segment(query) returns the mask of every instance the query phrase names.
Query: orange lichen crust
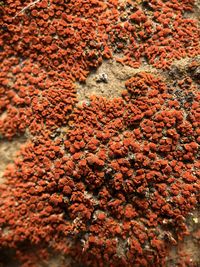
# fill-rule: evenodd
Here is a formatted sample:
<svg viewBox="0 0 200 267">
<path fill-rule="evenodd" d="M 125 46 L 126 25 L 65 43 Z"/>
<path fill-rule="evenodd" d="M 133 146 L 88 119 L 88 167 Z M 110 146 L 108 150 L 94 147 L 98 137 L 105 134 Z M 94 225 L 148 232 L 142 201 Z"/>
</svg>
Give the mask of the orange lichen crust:
<svg viewBox="0 0 200 267">
<path fill-rule="evenodd" d="M 170 67 L 174 60 L 199 55 L 199 28 L 196 20 L 187 17 L 193 12 L 194 0 L 153 1 L 79 0 L 61 0 L 15 1 L 9 0 L 0 5 L 1 26 L 0 51 L 1 70 L 0 77 L 0 138 L 9 140 L 18 135 L 27 134 L 28 141 L 20 151 L 14 163 L 7 168 L 4 175 L 6 182 L 0 186 L 0 252 L 13 251 L 22 266 L 39 266 L 38 261 L 47 260 L 50 253 L 59 253 L 68 257 L 70 267 L 80 263 L 85 266 L 142 266 L 165 266 L 169 245 L 175 245 L 188 233 L 185 218 L 198 202 L 200 188 L 199 171 L 200 95 L 198 90 L 199 74 L 198 60 L 191 61 L 185 74 L 181 76 Z M 174 84 L 168 83 L 161 77 L 144 72 L 139 73 L 125 82 L 126 88 L 120 97 L 112 100 L 94 96 L 84 104 L 77 103 L 75 81 L 84 82 L 92 69 L 97 68 L 105 59 L 112 59 L 135 68 L 143 63 L 150 64 L 159 69 L 167 70 L 169 76 L 175 77 Z"/>
<path fill-rule="evenodd" d="M 32 245 L 46 244 L 50 248 L 65 254 L 77 256 L 77 262 L 81 262 L 88 266 L 118 266 L 164 266 L 169 245 L 174 245 L 188 233 L 184 218 L 196 205 L 200 188 L 198 156 L 197 152 L 199 145 L 199 111 L 200 95 L 189 77 L 185 88 L 183 80 L 179 81 L 184 90 L 181 99 L 176 97 L 160 78 L 147 73 L 139 73 L 126 82 L 127 90 L 123 92 L 121 98 L 110 100 L 102 98 L 92 97 L 89 103 L 77 106 L 69 116 L 69 129 L 56 135 L 48 134 L 45 130 L 41 130 L 41 134 L 21 149 L 20 156 L 6 172 L 7 182 L 2 187 L 0 223 L 1 223 L 1 235 L 0 242 L 3 247 L 17 248 L 20 254 L 20 245 L 27 241 Z M 19 259 L 24 259 L 24 254 Z M 191 101 L 191 91 L 193 96 Z"/>
<path fill-rule="evenodd" d="M 55 125 L 55 120 L 62 121 L 71 111 L 76 99 L 73 83 L 75 79 L 84 82 L 91 69 L 99 66 L 103 59 L 115 58 L 119 62 L 133 67 L 137 67 L 144 62 L 159 68 L 168 69 L 173 60 L 187 57 L 193 57 L 200 53 L 199 40 L 200 36 L 197 21 L 186 17 L 193 11 L 194 1 L 126 1 L 120 2 L 116 0 L 104 1 L 91 0 L 69 1 L 58 0 L 24 1 L 14 1 L 10 0 L 0 6 L 1 23 L 0 58 L 2 65 L 0 77 L 1 86 L 0 90 L 0 117 L 2 113 L 4 118 L 0 118 L 0 134 L 10 139 L 16 134 L 24 132 L 29 127 L 34 128 L 36 123 L 39 129 L 41 124 L 51 123 L 47 127 Z M 63 107 L 48 98 L 51 93 L 50 88 L 57 91 L 56 99 L 63 95 L 65 108 L 59 118 L 56 117 L 56 110 Z M 37 112 L 37 118 L 34 117 Z"/>
<path fill-rule="evenodd" d="M 41 129 L 46 128 L 47 131 L 51 131 L 56 129 L 67 123 L 67 118 L 71 111 L 73 106 L 76 102 L 76 96 L 75 87 L 73 83 L 64 72 L 58 73 L 52 70 L 48 72 L 41 70 L 37 64 L 34 64 L 27 60 L 22 63 L 15 57 L 4 61 L 4 62 L 0 76 L 2 83 L 2 87 L 0 93 L 0 112 L 6 114 L 3 119 L 0 119 L 0 133 L 4 136 L 9 139 L 18 134 L 24 133 L 27 128 L 32 135 L 36 135 Z"/>
</svg>

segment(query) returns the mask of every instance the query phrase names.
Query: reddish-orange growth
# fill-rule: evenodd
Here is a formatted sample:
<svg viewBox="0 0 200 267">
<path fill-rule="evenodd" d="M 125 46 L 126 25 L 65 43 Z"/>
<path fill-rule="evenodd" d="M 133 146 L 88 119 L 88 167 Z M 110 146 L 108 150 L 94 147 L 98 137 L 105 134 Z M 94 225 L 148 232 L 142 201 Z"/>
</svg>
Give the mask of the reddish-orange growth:
<svg viewBox="0 0 200 267">
<path fill-rule="evenodd" d="M 169 243 L 174 245 L 188 233 L 185 217 L 197 205 L 200 190 L 198 152 L 200 139 L 199 122 L 200 96 L 198 90 L 199 76 L 198 61 L 191 61 L 184 77 L 173 71 L 170 66 L 174 60 L 186 57 L 193 57 L 199 53 L 199 31 L 196 19 L 186 18 L 187 12 L 192 12 L 194 1 L 143 1 L 139 3 L 124 0 L 121 4 L 114 0 L 106 1 L 89 0 L 69 1 L 60 0 L 40 1 L 24 9 L 28 4 L 23 1 L 8 0 L 0 9 L 2 24 L 2 33 L 0 41 L 0 58 L 2 65 L 0 76 L 0 133 L 3 138 L 11 139 L 15 136 L 26 132 L 31 138 L 20 151 L 20 155 L 4 174 L 7 179 L 6 183 L 0 187 L 0 250 L 16 249 L 16 258 L 25 266 L 35 266 L 38 260 L 49 259 L 48 251 L 59 252 L 71 258 L 71 265 L 81 263 L 85 266 L 132 266 L 165 266 Z M 169 75 L 176 76 L 174 85 L 168 84 L 159 77 L 145 72 L 136 75 L 125 82 L 126 89 L 119 98 L 111 100 L 93 96 L 87 104 L 77 105 L 75 85 L 76 80 L 84 82 L 89 72 L 100 65 L 104 59 L 112 59 L 136 68 L 145 62 L 164 70 L 170 69 Z M 24 249 L 27 245 L 34 250 Z"/>
<path fill-rule="evenodd" d="M 39 136 L 21 150 L 21 159 L 15 162 L 15 166 L 7 170 L 6 175 L 8 181 L 2 193 L 1 216 L 2 231 L 1 244 L 5 247 L 14 247 L 20 242 L 27 240 L 32 244 L 48 244 L 53 235 L 56 242 L 50 245 L 51 249 L 67 251 L 68 254 L 79 253 L 80 260 L 87 266 L 95 266 L 97 257 L 101 266 L 107 261 L 114 266 L 124 265 L 129 267 L 132 262 L 140 266 L 164 266 L 168 243 L 174 244 L 187 233 L 187 229 L 184 218 L 197 203 L 197 193 L 200 188 L 198 172 L 197 149 L 198 127 L 197 123 L 200 94 L 195 93 L 192 102 L 185 102 L 186 109 L 178 98 L 176 108 L 170 106 L 173 97 L 166 85 L 160 78 L 147 73 L 141 73 L 126 81 L 127 91 L 123 91 L 123 97 L 111 100 L 93 97 L 89 106 L 84 105 L 74 109 L 69 118 L 70 126 L 66 133 L 57 133 L 57 137 L 45 134 L 46 129 L 42 130 Z M 74 246 L 66 244 L 65 240 L 74 237 Z M 174 229 L 176 235 L 169 230 L 165 230 L 167 224 Z M 83 243 L 81 252 L 77 244 L 81 239 Z M 184 98 L 191 92 L 188 88 Z M 4 233 L 4 226 L 8 229 L 8 233 Z M 193 135 L 187 136 L 189 130 Z M 12 219 L 18 217 L 18 222 Z"/>
</svg>

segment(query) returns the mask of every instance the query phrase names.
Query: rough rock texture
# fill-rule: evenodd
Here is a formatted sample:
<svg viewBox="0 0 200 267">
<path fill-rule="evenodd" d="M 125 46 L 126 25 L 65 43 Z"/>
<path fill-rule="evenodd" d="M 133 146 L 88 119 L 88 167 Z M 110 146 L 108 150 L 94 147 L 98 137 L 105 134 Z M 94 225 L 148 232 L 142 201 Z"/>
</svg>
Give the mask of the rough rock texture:
<svg viewBox="0 0 200 267">
<path fill-rule="evenodd" d="M 5 2 L 0 1 L 0 59 L 1 65 L 0 86 L 0 264 L 5 267 L 10 266 L 92 266 L 153 266 L 199 266 L 200 230 L 199 226 L 200 166 L 199 158 L 200 128 L 200 60 L 199 27 L 198 23 L 199 1 L 186 0 L 160 1 L 120 1 L 114 0 L 104 1 L 88 0 L 72 1 L 55 0 L 17 1 L 9 0 Z"/>
<path fill-rule="evenodd" d="M 13 159 L 18 155 L 16 155 L 20 148 L 21 144 L 25 143 L 26 142 L 26 138 L 25 137 L 22 137 L 18 138 L 13 139 L 15 140 L 10 141 L 4 140 L 0 140 L 0 163 L 1 161 L 0 168 L 0 183 L 3 183 L 4 181 L 3 175 L 5 170 L 5 169 L 9 163 L 13 163 Z"/>
</svg>

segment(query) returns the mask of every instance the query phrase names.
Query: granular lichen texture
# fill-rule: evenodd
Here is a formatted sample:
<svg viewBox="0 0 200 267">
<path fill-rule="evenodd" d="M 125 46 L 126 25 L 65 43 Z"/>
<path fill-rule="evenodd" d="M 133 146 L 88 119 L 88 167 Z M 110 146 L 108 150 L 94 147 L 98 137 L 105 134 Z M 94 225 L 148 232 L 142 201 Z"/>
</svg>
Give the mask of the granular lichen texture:
<svg viewBox="0 0 200 267">
<path fill-rule="evenodd" d="M 24 142 L 13 162 L 5 169 L 0 187 L 0 266 L 38 267 L 42 266 L 89 267 L 167 267 L 170 249 L 178 246 L 190 232 L 187 222 L 193 211 L 198 210 L 200 191 L 200 167 L 199 154 L 200 132 L 200 32 L 198 23 L 199 1 L 187 0 L 156 1 L 78 0 L 40 0 L 34 1 L 9 0 L 0 2 L 0 143 L 15 141 L 19 138 L 24 138 Z M 113 97 L 101 97 L 98 92 L 84 101 L 78 102 L 78 85 L 84 84 L 87 91 L 87 77 L 107 61 L 114 62 L 120 66 L 122 70 L 126 66 L 137 71 L 132 76 L 117 84 L 124 84 L 124 88 L 116 88 L 114 81 L 110 87 L 113 91 Z M 200 262 L 181 250 L 176 256 L 176 261 L 170 266 L 182 266 L 197 267 Z M 112 83 L 104 72 L 97 83 Z M 200 247 L 200 231 L 198 227 L 194 238 Z M 121 94 L 114 98 L 116 89 Z M 199 218 L 193 218 L 196 223 Z M 7 262 L 12 258 L 12 263 Z"/>
</svg>

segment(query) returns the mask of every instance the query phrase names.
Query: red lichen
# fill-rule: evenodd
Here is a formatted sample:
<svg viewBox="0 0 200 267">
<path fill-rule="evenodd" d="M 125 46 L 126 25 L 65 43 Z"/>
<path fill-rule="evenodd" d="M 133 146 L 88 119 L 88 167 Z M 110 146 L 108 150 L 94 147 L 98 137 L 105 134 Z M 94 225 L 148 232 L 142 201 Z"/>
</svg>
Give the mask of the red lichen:
<svg viewBox="0 0 200 267">
<path fill-rule="evenodd" d="M 192 11 L 193 1 L 150 1 L 139 6 L 130 1 L 120 4 L 116 1 L 81 1 L 66 2 L 60 1 L 39 1 L 30 5 L 17 1 L 10 1 L 1 7 L 2 19 L 2 37 L 0 43 L 2 51 L 0 57 L 3 66 L 0 77 L 2 86 L 0 93 L 0 114 L 6 111 L 6 119 L 0 121 L 0 132 L 9 139 L 18 132 L 24 132 L 31 123 L 31 131 L 39 131 L 41 123 L 49 122 L 52 127 L 54 118 L 62 121 L 61 115 L 56 117 L 57 107 L 47 108 L 52 104 L 50 99 L 51 95 L 49 88 L 60 89 L 59 95 L 65 93 L 65 104 L 69 104 L 62 113 L 65 118 L 75 104 L 74 87 L 72 83 L 75 79 L 84 81 L 91 68 L 97 67 L 101 64 L 103 59 L 116 58 L 118 53 L 122 53 L 122 58 L 116 59 L 122 63 L 138 68 L 144 58 L 151 64 L 159 68 L 167 68 L 173 60 L 188 56 L 193 56 L 199 54 L 199 31 L 195 19 L 188 19 L 184 17 L 184 12 Z M 42 122 L 37 124 L 34 115 L 35 110 Z M 44 121 L 41 116 L 45 117 Z"/>
<path fill-rule="evenodd" d="M 46 134 L 44 129 L 37 135 L 37 139 L 26 145 L 21 151 L 21 159 L 16 162 L 14 168 L 8 169 L 5 175 L 7 177 L 6 190 L 2 192 L 1 215 L 2 234 L 1 241 L 2 246 L 14 247 L 20 242 L 27 240 L 32 244 L 48 243 L 53 235 L 56 242 L 50 245 L 51 249 L 60 250 L 58 244 L 71 255 L 76 249 L 76 244 L 80 238 L 83 242 L 82 249 L 84 253 L 78 252 L 81 261 L 88 266 L 96 266 L 96 259 L 103 266 L 105 261 L 114 266 L 123 265 L 130 266 L 130 262 L 140 266 L 164 266 L 168 244 L 182 238 L 188 232 L 184 219 L 197 202 L 197 193 L 200 188 L 198 173 L 195 168 L 198 144 L 196 131 L 198 127 L 194 119 L 200 95 L 196 93 L 193 102 L 188 106 L 188 110 L 184 110 L 180 104 L 174 109 L 168 104 L 173 98 L 164 82 L 159 78 L 146 73 L 140 73 L 126 82 L 127 90 L 123 92 L 123 98 L 109 100 L 93 97 L 89 106 L 84 105 L 75 108 L 69 117 L 69 128 L 66 133 L 59 133 L 56 138 Z M 193 133 L 190 138 L 183 133 L 186 125 Z M 75 246 L 66 244 L 66 238 L 74 238 Z M 169 224 L 173 231 L 165 229 Z M 8 233 L 4 233 L 5 226 L 9 229 Z M 170 239 L 165 237 L 169 235 L 174 236 Z"/>
<path fill-rule="evenodd" d="M 198 65 L 195 61 L 188 66 L 188 70 L 192 75 L 180 78 L 174 86 L 168 85 L 161 78 L 145 72 L 139 73 L 125 82 L 126 89 L 119 98 L 111 100 L 93 96 L 87 104 L 77 105 L 75 80 L 84 81 L 92 68 L 97 68 L 103 60 L 113 58 L 122 63 L 136 68 L 145 60 L 157 68 L 167 69 L 175 59 L 196 56 L 199 52 L 199 31 L 196 19 L 185 18 L 185 14 L 192 11 L 194 1 L 144 1 L 140 4 L 133 1 L 126 1 L 120 4 L 116 0 L 104 1 L 91 0 L 67 1 L 40 1 L 28 6 L 27 1 L 14 1 L 10 0 L 1 8 L 2 20 L 2 35 L 0 41 L 0 59 L 2 64 L 0 82 L 0 134 L 8 139 L 25 132 L 29 135 L 29 140 L 21 150 L 14 164 L 7 169 L 4 175 L 7 179 L 6 183 L 0 187 L 0 249 L 16 249 L 16 255 L 23 266 L 35 266 L 38 259 L 37 255 L 25 249 L 26 243 L 44 258 L 48 258 L 48 250 L 71 256 L 72 266 L 76 255 L 76 263 L 80 262 L 86 266 L 150 266 L 165 266 L 169 243 L 174 245 L 188 233 L 185 218 L 198 202 L 200 186 L 199 175 L 198 150 L 200 141 L 199 132 L 200 96 L 195 83 L 199 75 L 197 69 Z"/>
</svg>

